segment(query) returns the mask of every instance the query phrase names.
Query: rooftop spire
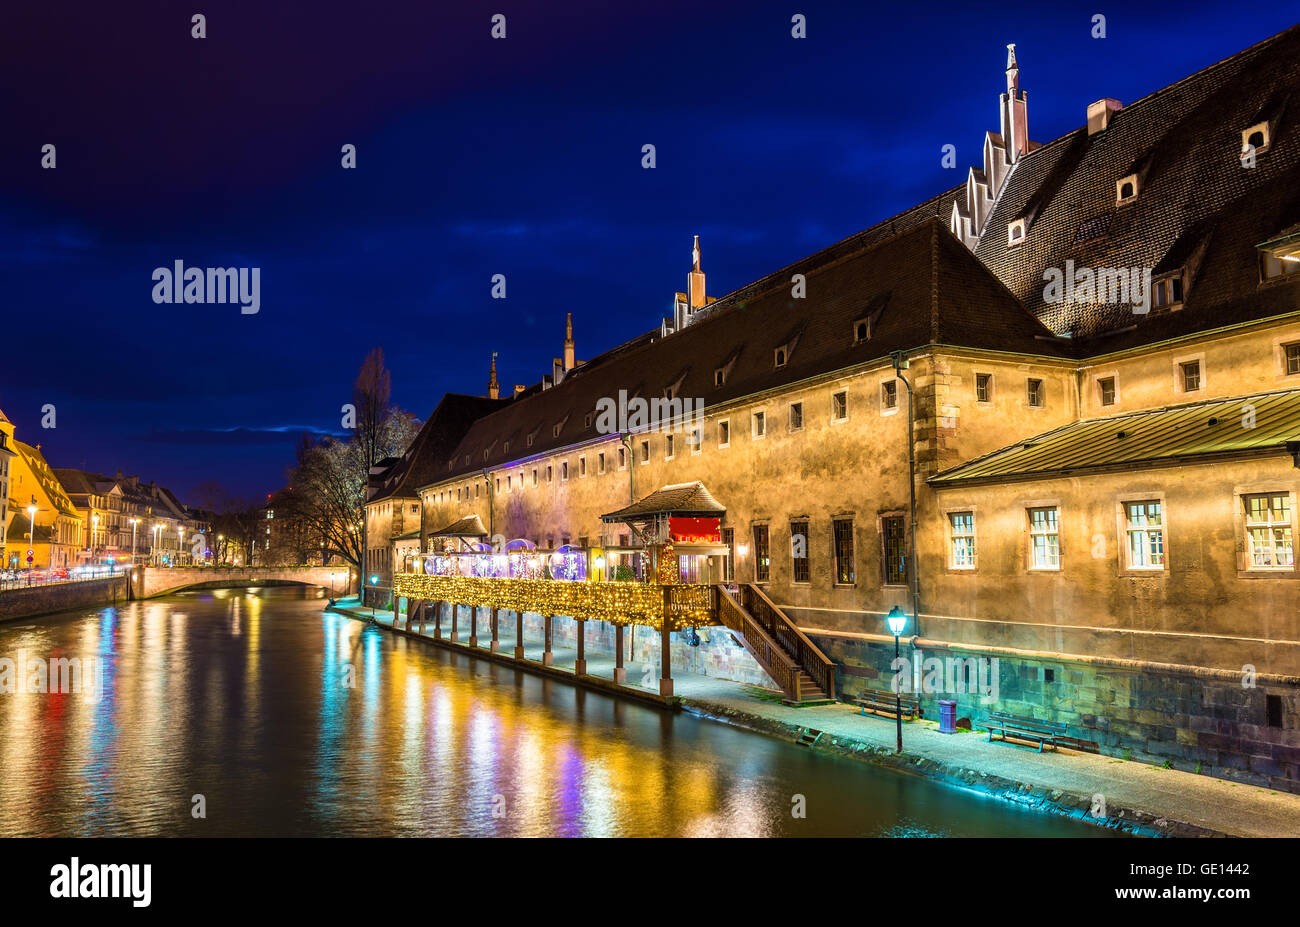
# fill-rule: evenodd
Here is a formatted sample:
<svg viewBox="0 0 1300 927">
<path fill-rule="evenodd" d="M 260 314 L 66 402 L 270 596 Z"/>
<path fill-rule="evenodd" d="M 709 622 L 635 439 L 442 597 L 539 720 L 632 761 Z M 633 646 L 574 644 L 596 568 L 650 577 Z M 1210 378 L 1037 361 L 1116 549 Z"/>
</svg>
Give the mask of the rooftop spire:
<svg viewBox="0 0 1300 927">
<path fill-rule="evenodd" d="M 499 398 L 499 382 L 497 372 L 496 359 L 499 352 L 493 352 L 491 360 L 490 373 L 488 384 L 488 398 L 495 399 Z"/>
<path fill-rule="evenodd" d="M 692 257 L 692 272 L 701 272 L 701 256 L 699 240 L 699 236 L 695 234 L 694 239 Z"/>
<path fill-rule="evenodd" d="M 565 372 L 569 371 L 576 365 L 575 352 L 575 346 L 573 337 L 572 312 L 566 313 L 566 334 L 564 344 L 564 358 L 563 363 Z"/>
<path fill-rule="evenodd" d="M 1015 52 L 1015 44 L 1007 44 L 1008 54 L 1006 71 L 1007 89 L 1008 95 L 1013 97 L 1019 92 L 1019 70 Z"/>
</svg>

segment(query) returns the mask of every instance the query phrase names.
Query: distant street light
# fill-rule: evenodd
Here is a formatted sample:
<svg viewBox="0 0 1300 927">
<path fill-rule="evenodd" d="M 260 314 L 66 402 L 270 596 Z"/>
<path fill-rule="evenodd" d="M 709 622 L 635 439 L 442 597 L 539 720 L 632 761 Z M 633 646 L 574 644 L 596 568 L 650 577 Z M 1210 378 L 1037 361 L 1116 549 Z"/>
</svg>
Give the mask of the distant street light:
<svg viewBox="0 0 1300 927">
<path fill-rule="evenodd" d="M 34 566 L 34 538 L 35 516 L 38 510 L 34 494 L 30 504 L 26 510 L 29 516 L 29 540 L 28 563 L 28 572 L 29 586 L 31 583 L 31 572 Z"/>
<path fill-rule="evenodd" d="M 895 639 L 895 666 L 900 655 L 899 646 L 899 639 L 906 626 L 907 616 L 898 605 L 894 605 L 886 617 L 887 624 Z M 901 754 L 903 750 L 901 713 L 901 699 L 902 679 L 896 679 L 896 714 L 897 736 L 897 752 Z"/>
</svg>

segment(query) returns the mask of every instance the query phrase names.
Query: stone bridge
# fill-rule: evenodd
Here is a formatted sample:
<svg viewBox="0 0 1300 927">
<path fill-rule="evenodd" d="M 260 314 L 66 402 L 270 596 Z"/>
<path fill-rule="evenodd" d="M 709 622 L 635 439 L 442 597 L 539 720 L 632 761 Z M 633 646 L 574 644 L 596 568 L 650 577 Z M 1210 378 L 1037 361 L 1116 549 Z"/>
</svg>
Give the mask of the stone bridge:
<svg viewBox="0 0 1300 927">
<path fill-rule="evenodd" d="M 349 569 L 347 565 L 334 566 L 244 567 L 165 567 L 143 566 L 137 568 L 133 577 L 131 598 L 148 598 L 190 588 L 252 587 L 256 586 L 296 584 L 313 585 L 343 593 L 348 583 Z"/>
</svg>

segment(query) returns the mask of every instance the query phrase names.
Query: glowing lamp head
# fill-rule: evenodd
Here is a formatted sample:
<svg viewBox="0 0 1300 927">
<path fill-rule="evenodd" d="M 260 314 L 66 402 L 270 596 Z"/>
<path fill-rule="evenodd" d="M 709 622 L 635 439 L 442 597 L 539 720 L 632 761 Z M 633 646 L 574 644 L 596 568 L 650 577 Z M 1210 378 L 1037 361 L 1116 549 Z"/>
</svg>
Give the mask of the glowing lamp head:
<svg viewBox="0 0 1300 927">
<path fill-rule="evenodd" d="M 606 562 L 604 556 L 597 556 L 594 561 L 594 565 L 596 569 L 604 569 Z"/>
<path fill-rule="evenodd" d="M 747 555 L 748 551 L 748 546 L 743 544 L 736 546 L 736 553 L 738 557 L 743 557 Z"/>
<path fill-rule="evenodd" d="M 379 575 L 371 575 L 370 579 L 370 583 L 373 585 L 378 584 L 379 580 Z"/>
<path fill-rule="evenodd" d="M 887 624 L 892 635 L 896 637 L 901 636 L 906 627 L 907 621 L 907 617 L 900 607 L 895 604 L 886 617 Z"/>
</svg>

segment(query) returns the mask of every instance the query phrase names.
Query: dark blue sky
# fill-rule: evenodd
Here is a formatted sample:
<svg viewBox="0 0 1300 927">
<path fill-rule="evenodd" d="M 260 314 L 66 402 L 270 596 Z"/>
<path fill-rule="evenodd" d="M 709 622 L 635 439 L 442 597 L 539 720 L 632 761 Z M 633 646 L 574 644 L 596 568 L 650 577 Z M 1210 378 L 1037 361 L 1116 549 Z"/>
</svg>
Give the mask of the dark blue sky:
<svg viewBox="0 0 1300 927">
<path fill-rule="evenodd" d="M 1 36 L 0 275 L 5 303 L 0 403 L 25 441 L 41 443 L 53 465 L 138 473 L 186 493 L 213 477 L 250 496 L 279 487 L 299 431 L 336 429 L 360 361 L 373 345 L 385 348 L 397 403 L 424 418 L 445 391 L 483 393 L 490 353 L 498 350 L 502 384 L 536 382 L 561 350 L 564 311 L 573 311 L 578 355 L 585 358 L 654 326 L 686 279 L 692 235 L 700 233 L 710 295 L 720 295 L 958 183 L 978 159 L 984 130 L 997 130 L 1006 43 L 1016 42 L 1033 140 L 1046 142 L 1084 123 L 1086 103 L 1107 95 L 1128 103 L 1295 23 L 1287 4 L 901 4 L 876 10 L 863 3 L 661 2 L 630 13 L 602 2 L 380 3 L 159 2 L 72 3 L 53 0 L 9 9 Z M 243 316 L 234 305 L 154 305 L 151 271 L 179 259 L 188 265 L 261 267 L 261 312 Z M 506 13 L 508 38 L 490 39 L 490 16 Z M 207 39 L 190 38 L 190 15 L 207 14 Z M 792 13 L 807 15 L 808 39 L 790 38 Z M 490 299 L 490 278 L 505 273 L 509 299 Z M 358 169 L 341 169 L 340 146 L 357 145 Z M 57 169 L 40 169 L 41 145 L 57 145 Z M 642 144 L 657 145 L 657 169 L 640 168 Z M 940 147 L 957 146 L 958 169 L 940 168 Z M 57 429 L 39 427 L 44 403 L 57 406 Z M 1107 38 L 1090 37 L 1093 13 L 1107 15 Z"/>
</svg>

